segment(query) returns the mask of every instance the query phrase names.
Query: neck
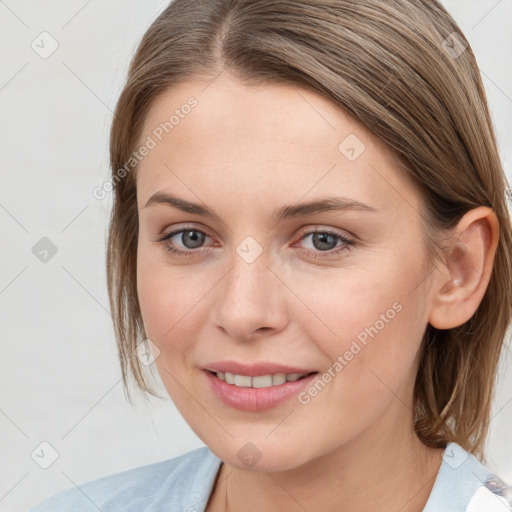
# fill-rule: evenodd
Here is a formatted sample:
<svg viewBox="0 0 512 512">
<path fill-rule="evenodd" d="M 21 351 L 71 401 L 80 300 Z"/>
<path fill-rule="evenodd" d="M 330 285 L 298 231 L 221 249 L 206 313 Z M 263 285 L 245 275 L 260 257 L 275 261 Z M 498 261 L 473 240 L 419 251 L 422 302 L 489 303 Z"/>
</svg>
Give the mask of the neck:
<svg viewBox="0 0 512 512">
<path fill-rule="evenodd" d="M 264 471 L 250 471 L 223 464 L 206 512 L 240 512 L 247 509 L 247 504 L 251 503 L 251 510 L 258 512 L 290 512 L 298 510 L 322 510 L 326 512 L 367 512 L 373 510 L 396 510 L 402 512 L 422 512 L 430 494 L 441 463 L 443 450 L 430 448 L 422 444 L 411 429 L 399 428 L 385 430 L 380 422 L 377 428 L 371 427 L 347 443 L 307 463 L 290 470 L 271 473 Z M 412 425 L 412 417 L 410 422 L 404 422 L 403 425 Z"/>
</svg>

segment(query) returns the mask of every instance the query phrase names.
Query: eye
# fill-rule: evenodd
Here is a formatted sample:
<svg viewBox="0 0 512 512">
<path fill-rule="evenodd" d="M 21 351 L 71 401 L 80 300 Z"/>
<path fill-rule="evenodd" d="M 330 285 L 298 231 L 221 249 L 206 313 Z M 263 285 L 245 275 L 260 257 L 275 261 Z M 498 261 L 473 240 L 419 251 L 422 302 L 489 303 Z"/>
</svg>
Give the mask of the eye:
<svg viewBox="0 0 512 512">
<path fill-rule="evenodd" d="M 305 233 L 300 240 L 304 240 L 310 236 L 314 250 L 307 250 L 306 253 L 313 258 L 326 258 L 341 253 L 342 251 L 349 250 L 351 246 L 355 246 L 356 242 L 351 238 L 328 229 L 316 229 L 316 230 Z M 341 241 L 340 245 L 336 245 L 338 241 Z"/>
<path fill-rule="evenodd" d="M 351 238 L 328 229 L 314 229 L 316 230 L 307 232 L 300 238 L 301 242 L 310 236 L 314 250 L 308 249 L 305 251 L 308 256 L 315 258 L 325 258 L 333 256 L 350 249 L 350 246 L 356 246 L 356 242 Z M 202 246 L 206 238 L 210 238 L 205 232 L 193 227 L 186 227 L 170 232 L 156 242 L 162 243 L 165 250 L 178 256 L 191 256 L 195 253 L 199 253 Z M 183 249 L 176 247 L 176 242 L 180 242 L 185 248 Z M 173 237 L 177 240 L 172 241 Z"/>
<path fill-rule="evenodd" d="M 198 252 L 196 249 L 201 246 L 208 235 L 199 229 L 192 227 L 187 227 L 173 231 L 167 234 L 156 242 L 160 242 L 167 251 L 177 255 L 186 256 L 194 252 Z M 171 242 L 174 237 L 185 246 L 185 250 L 176 247 L 176 242 Z"/>
</svg>

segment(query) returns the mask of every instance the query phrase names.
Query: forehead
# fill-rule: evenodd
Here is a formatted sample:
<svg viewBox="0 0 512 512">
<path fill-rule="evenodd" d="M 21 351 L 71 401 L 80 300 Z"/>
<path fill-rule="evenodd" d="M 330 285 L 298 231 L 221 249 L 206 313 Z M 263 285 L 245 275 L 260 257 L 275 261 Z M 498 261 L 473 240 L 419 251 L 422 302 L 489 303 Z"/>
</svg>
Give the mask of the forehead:
<svg viewBox="0 0 512 512">
<path fill-rule="evenodd" d="M 268 202 L 272 197 L 297 201 L 307 194 L 310 198 L 327 193 L 356 196 L 359 200 L 388 205 L 394 196 L 410 205 L 418 200 L 417 193 L 397 168 L 397 162 L 389 149 L 360 123 L 328 99 L 304 88 L 289 84 L 253 85 L 242 84 L 232 77 L 222 75 L 216 78 L 188 81 L 165 91 L 153 102 L 144 123 L 138 144 L 151 141 L 152 148 L 140 162 L 137 171 L 137 192 L 139 208 L 143 207 L 149 196 L 159 190 L 179 190 L 193 200 L 194 195 L 210 197 L 217 192 L 237 198 L 238 207 L 242 207 L 246 199 Z"/>
</svg>

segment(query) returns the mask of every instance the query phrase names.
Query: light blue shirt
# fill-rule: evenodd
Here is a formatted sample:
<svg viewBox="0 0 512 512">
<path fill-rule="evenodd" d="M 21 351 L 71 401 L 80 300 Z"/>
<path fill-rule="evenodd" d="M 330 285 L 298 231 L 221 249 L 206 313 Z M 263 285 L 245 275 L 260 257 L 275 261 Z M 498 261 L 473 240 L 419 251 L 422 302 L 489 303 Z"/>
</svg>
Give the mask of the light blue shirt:
<svg viewBox="0 0 512 512">
<path fill-rule="evenodd" d="M 174 458 L 103 477 L 63 491 L 47 499 L 28 512 L 203 512 L 211 492 L 222 461 L 205 446 Z M 427 503 L 423 512 L 506 512 L 512 510 L 509 500 L 511 490 L 499 478 L 484 466 L 472 455 L 455 443 L 448 443 L 443 455 L 443 459 Z"/>
</svg>

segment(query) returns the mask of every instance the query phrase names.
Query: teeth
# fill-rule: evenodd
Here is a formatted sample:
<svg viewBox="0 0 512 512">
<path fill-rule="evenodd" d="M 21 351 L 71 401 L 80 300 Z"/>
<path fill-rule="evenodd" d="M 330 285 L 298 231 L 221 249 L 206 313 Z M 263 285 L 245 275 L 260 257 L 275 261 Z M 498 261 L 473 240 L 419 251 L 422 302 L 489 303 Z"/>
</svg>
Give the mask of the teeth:
<svg viewBox="0 0 512 512">
<path fill-rule="evenodd" d="M 272 375 L 266 375 L 262 376 L 252 377 L 252 387 L 257 388 L 269 387 L 273 385 L 273 379 Z"/>
<path fill-rule="evenodd" d="M 239 375 L 235 374 L 234 377 L 234 383 L 236 386 L 243 387 L 251 387 L 251 377 L 247 376 Z"/>
<path fill-rule="evenodd" d="M 244 387 L 263 388 L 282 384 L 286 382 L 294 382 L 307 375 L 305 374 L 292 373 L 292 374 L 279 373 L 253 377 L 235 374 L 228 372 L 215 372 L 218 378 L 230 384 L 240 387 Z"/>
<path fill-rule="evenodd" d="M 301 379 L 299 378 L 306 374 L 290 374 L 286 375 L 286 380 L 289 381 L 295 381 Z"/>
<path fill-rule="evenodd" d="M 286 374 L 282 373 L 272 374 L 272 385 L 278 385 L 282 384 L 286 382 Z"/>
</svg>

